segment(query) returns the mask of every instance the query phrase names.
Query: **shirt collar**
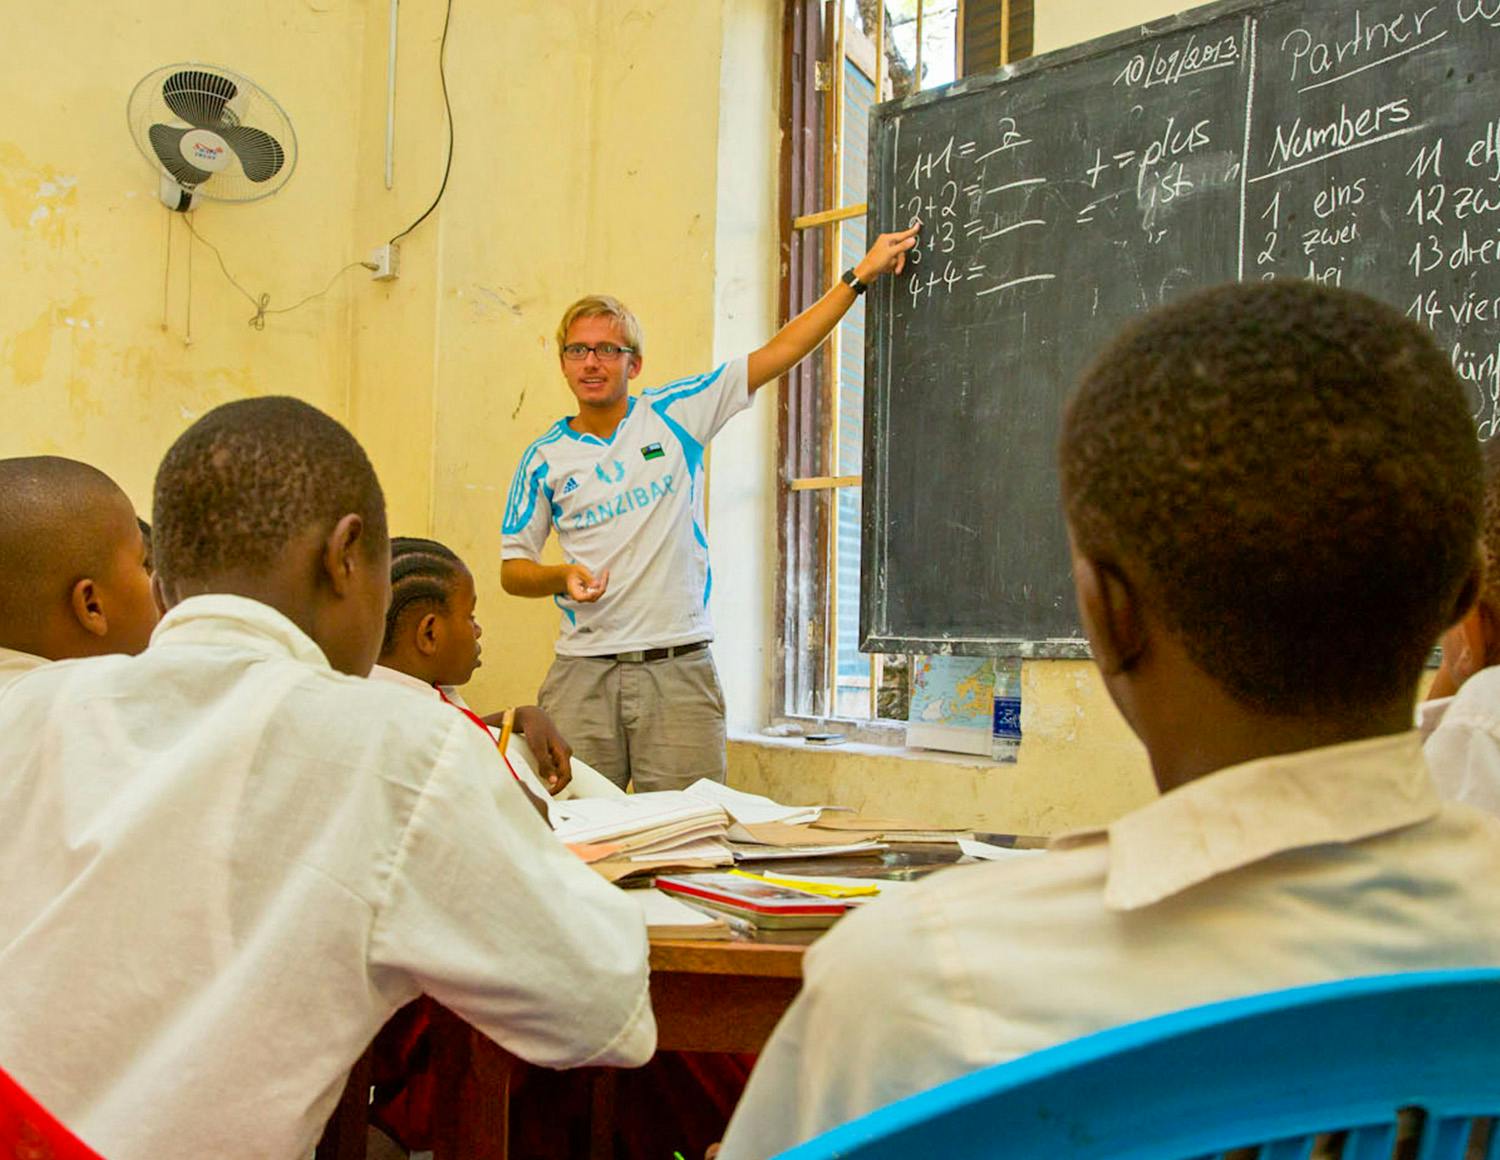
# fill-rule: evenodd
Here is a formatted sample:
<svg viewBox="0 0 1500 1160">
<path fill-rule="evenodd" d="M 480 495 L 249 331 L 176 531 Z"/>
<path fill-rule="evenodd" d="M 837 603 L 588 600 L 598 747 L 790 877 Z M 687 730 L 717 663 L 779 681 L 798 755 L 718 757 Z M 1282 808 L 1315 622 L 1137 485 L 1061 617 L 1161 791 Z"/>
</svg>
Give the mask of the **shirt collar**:
<svg viewBox="0 0 1500 1160">
<path fill-rule="evenodd" d="M 376 664 L 370 674 L 370 679 L 399 685 L 419 691 L 429 696 L 436 696 L 438 692 L 436 687 L 414 676 L 396 669 Z"/>
<path fill-rule="evenodd" d="M 1424 740 L 1434 732 L 1441 723 L 1455 697 L 1450 696 L 1426 701 L 1417 704 L 1415 717 L 1416 727 Z"/>
<path fill-rule="evenodd" d="M 317 668 L 332 669 L 320 647 L 285 615 L 266 604 L 241 596 L 226 594 L 192 596 L 172 608 L 159 622 L 151 637 L 151 648 L 165 645 L 230 644 L 268 655 L 286 656 Z"/>
<path fill-rule="evenodd" d="M 565 416 L 558 421 L 563 433 L 574 440 L 604 446 L 612 445 L 620 430 L 633 413 L 637 400 L 637 395 L 627 395 L 627 411 L 609 438 L 605 439 L 591 433 L 580 431 L 573 427 L 571 420 L 574 416 Z"/>
<path fill-rule="evenodd" d="M 1105 840 L 1108 844 L 1108 868 L 1104 902 L 1109 909 L 1127 911 L 1148 906 L 1217 876 L 1291 850 L 1327 843 L 1347 843 L 1424 821 L 1437 813 L 1441 805 L 1422 756 L 1420 734 L 1411 731 L 1248 762 L 1195 780 L 1122 817 L 1106 829 L 1060 837 L 1053 845 L 1060 848 Z"/>
<path fill-rule="evenodd" d="M 6 684 L 25 673 L 42 667 L 50 663 L 46 658 L 25 652 L 0 646 L 0 685 Z"/>
</svg>

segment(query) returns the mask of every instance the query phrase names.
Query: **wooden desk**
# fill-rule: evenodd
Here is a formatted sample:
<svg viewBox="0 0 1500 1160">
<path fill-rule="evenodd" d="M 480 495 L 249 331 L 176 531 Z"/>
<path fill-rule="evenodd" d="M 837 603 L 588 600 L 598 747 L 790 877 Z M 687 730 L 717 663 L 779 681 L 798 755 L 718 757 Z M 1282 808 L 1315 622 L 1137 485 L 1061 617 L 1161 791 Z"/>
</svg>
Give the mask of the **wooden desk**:
<svg viewBox="0 0 1500 1160">
<path fill-rule="evenodd" d="M 650 948 L 651 990 L 660 1050 L 757 1054 L 762 1049 L 775 1026 L 800 989 L 805 946 L 739 938 L 723 941 L 652 940 Z M 434 1143 L 434 1160 L 505 1160 L 510 1132 L 510 1092 L 523 1063 L 439 1005 L 432 1003 L 435 1043 L 445 1101 L 439 1120 L 441 1135 Z M 839 859 L 835 866 L 823 859 L 777 863 L 781 873 L 837 874 L 886 879 L 915 879 L 963 857 L 953 844 L 907 845 L 880 855 Z M 318 1148 L 316 1160 L 363 1160 L 368 1086 L 358 1066 Z M 608 1083 L 596 1085 L 594 1123 L 609 1122 Z"/>
<path fill-rule="evenodd" d="M 721 942 L 653 940 L 650 950 L 652 1004 L 656 1014 L 659 1050 L 758 1053 L 800 988 L 804 946 L 735 940 Z M 433 1003 L 432 1032 L 441 1090 L 450 1095 L 438 1120 L 439 1135 L 433 1142 L 434 1160 L 504 1160 L 508 1155 L 511 1087 L 523 1062 L 438 1004 Z M 348 1087 L 317 1148 L 317 1160 L 362 1160 L 365 1145 L 369 1065 L 368 1052 L 351 1074 Z"/>
<path fill-rule="evenodd" d="M 658 1027 L 658 1046 L 660 1050 L 759 1053 L 780 1018 L 800 990 L 805 946 L 731 940 L 722 942 L 652 941 L 650 953 L 652 1000 Z"/>
</svg>

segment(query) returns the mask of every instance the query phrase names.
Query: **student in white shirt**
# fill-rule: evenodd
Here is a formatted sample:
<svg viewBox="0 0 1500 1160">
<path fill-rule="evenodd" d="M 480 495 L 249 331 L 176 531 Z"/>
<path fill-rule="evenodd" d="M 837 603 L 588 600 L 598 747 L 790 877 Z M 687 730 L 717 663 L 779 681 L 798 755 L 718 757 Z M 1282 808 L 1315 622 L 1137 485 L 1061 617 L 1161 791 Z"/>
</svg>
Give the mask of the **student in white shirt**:
<svg viewBox="0 0 1500 1160">
<path fill-rule="evenodd" d="M 1418 713 L 1419 726 L 1425 738 L 1424 751 L 1440 791 L 1450 800 L 1462 801 L 1500 816 L 1500 442 L 1492 441 L 1484 447 L 1486 488 L 1481 548 L 1486 561 L 1485 579 L 1479 598 L 1463 619 L 1443 636 L 1441 666 Z"/>
<path fill-rule="evenodd" d="M 563 614 L 555 658 L 538 698 L 578 753 L 623 789 L 632 779 L 639 790 L 679 789 L 702 777 L 725 779 L 724 701 L 708 646 L 714 634 L 707 609 L 712 586 L 704 517 L 704 454 L 710 441 L 731 417 L 750 406 L 752 395 L 814 351 L 875 278 L 902 270 L 919 228 L 879 236 L 868 254 L 817 301 L 753 353 L 710 371 L 631 396 L 628 385 L 643 369 L 643 332 L 635 317 L 619 300 L 602 294 L 581 299 L 566 310 L 557 333 L 560 367 L 578 405 L 577 415 L 560 419 L 525 451 L 514 475 L 503 518 L 502 585 L 512 595 L 554 599 Z M 555 528 L 565 563 L 542 565 L 542 548 Z"/>
<path fill-rule="evenodd" d="M 154 517 L 155 585 L 167 612 L 143 655 L 58 663 L 10 684 L 0 701 L 0 1055 L 7 1072 L 91 1146 L 112 1160 L 168 1156 L 305 1158 L 356 1060 L 392 1012 L 425 991 L 520 1057 L 549 1066 L 642 1063 L 654 1050 L 644 931 L 636 909 L 556 842 L 511 779 L 495 778 L 493 745 L 453 709 L 365 679 L 379 651 L 390 590 L 384 498 L 365 454 L 344 428 L 303 402 L 274 396 L 229 403 L 206 414 L 176 441 L 157 473 Z"/>
<path fill-rule="evenodd" d="M 581 762 L 572 762 L 570 749 L 545 714 L 533 705 L 514 709 L 515 728 L 502 760 L 498 747 L 504 713 L 481 717 L 470 708 L 459 690 L 483 663 L 476 588 L 472 573 L 449 547 L 429 538 L 393 537 L 391 541 L 391 598 L 378 662 L 369 677 L 448 704 L 496 744 L 492 776 L 514 778 L 524 787 L 541 816 L 548 817 L 548 797 L 623 795 L 621 790 Z M 437 1082 L 426 1011 L 419 1003 L 397 1015 L 401 1031 L 382 1035 L 374 1062 L 371 1120 L 408 1152 L 430 1149 L 439 1112 L 432 1098 Z"/>
<path fill-rule="evenodd" d="M 1437 796 L 1410 719 L 1424 660 L 1437 636 L 1467 610 L 1479 583 L 1480 454 L 1462 386 L 1427 332 L 1390 307 L 1353 293 L 1280 281 L 1204 291 L 1144 317 L 1108 346 L 1085 376 L 1064 417 L 1060 464 L 1077 599 L 1094 658 L 1114 702 L 1147 748 L 1162 797 L 1100 830 L 1066 837 L 1035 858 L 940 872 L 901 896 L 855 912 L 808 951 L 803 991 L 773 1035 L 730 1125 L 720 1160 L 765 1157 L 862 1113 L 971 1071 L 1120 1023 L 1241 995 L 1347 977 L 1427 968 L 1500 966 L 1500 821 Z"/>
<path fill-rule="evenodd" d="M 477 618 L 477 594 L 473 574 L 451 549 L 435 540 L 413 537 L 392 538 L 392 597 L 379 659 L 370 677 L 398 684 L 444 701 L 498 738 L 503 721 L 504 712 L 478 716 L 470 707 L 459 690 L 482 664 L 482 628 Z M 504 764 L 540 797 L 617 796 L 622 792 L 583 762 L 573 762 L 571 749 L 546 714 L 534 705 L 514 708 L 514 731 Z M 519 735 L 524 745 L 514 744 Z"/>
<path fill-rule="evenodd" d="M 146 545 L 129 498 L 110 477 L 90 465 L 55 455 L 0 459 L 0 640 L 0 686 L 50 661 L 112 653 L 137 653 L 144 649 L 159 616 L 151 594 Z"/>
</svg>

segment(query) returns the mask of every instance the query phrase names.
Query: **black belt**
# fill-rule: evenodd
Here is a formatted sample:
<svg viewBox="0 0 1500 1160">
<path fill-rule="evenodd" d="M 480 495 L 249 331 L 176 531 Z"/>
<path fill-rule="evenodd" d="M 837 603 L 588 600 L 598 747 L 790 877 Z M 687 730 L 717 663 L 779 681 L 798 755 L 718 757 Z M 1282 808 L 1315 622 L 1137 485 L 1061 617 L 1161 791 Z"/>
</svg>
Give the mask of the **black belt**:
<svg viewBox="0 0 1500 1160">
<path fill-rule="evenodd" d="M 688 644 L 593 656 L 588 659 L 601 659 L 615 662 L 634 663 L 650 662 L 693 654 L 707 648 L 710 642 L 706 641 L 699 641 Z"/>
</svg>

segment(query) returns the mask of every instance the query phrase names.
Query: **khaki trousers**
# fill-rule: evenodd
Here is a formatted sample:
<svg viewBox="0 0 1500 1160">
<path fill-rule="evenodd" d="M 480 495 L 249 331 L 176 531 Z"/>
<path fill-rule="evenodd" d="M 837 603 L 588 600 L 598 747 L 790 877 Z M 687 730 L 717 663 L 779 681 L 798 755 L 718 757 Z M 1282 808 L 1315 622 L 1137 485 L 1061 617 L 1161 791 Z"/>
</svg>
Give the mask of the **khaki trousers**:
<svg viewBox="0 0 1500 1160">
<path fill-rule="evenodd" d="M 539 692 L 539 702 L 578 756 L 623 789 L 633 780 L 637 791 L 680 789 L 703 777 L 722 782 L 726 776 L 726 746 L 724 698 L 709 648 L 686 655 L 645 662 L 618 662 L 608 658 L 556 657 Z"/>
</svg>

